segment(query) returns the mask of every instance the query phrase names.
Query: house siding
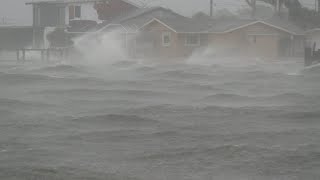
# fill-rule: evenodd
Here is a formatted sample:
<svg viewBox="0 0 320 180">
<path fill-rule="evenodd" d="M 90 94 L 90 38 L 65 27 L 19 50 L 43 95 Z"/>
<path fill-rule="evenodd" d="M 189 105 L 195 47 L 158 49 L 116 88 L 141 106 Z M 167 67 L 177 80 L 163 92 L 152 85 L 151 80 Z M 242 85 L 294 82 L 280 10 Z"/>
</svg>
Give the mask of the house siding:
<svg viewBox="0 0 320 180">
<path fill-rule="evenodd" d="M 208 44 L 208 36 L 205 34 L 200 35 L 200 45 L 198 46 L 186 46 L 185 42 L 187 34 L 185 33 L 177 33 L 164 25 L 156 21 L 154 21 L 142 29 L 141 34 L 141 36 L 151 36 L 149 42 L 151 41 L 153 42 L 149 44 L 152 44 L 153 48 L 148 50 L 149 51 L 143 54 L 152 57 L 172 58 L 185 57 L 190 56 L 194 50 L 195 50 L 203 46 Z M 162 34 L 166 32 L 170 32 L 171 34 L 171 42 L 170 46 L 163 46 L 162 43 Z M 136 45 L 139 46 L 139 44 Z M 148 34 L 150 35 L 145 35 Z"/>
<path fill-rule="evenodd" d="M 178 41 L 177 52 L 179 56 L 187 57 L 192 55 L 194 51 L 199 50 L 197 49 L 202 49 L 203 47 L 207 47 L 208 43 L 208 34 L 199 34 L 200 44 L 195 46 L 190 46 L 186 45 L 186 39 L 188 35 L 187 33 L 181 33 L 183 34 L 178 34 Z"/>
<path fill-rule="evenodd" d="M 177 53 L 178 47 L 178 42 L 177 44 L 178 37 L 177 33 L 176 33 L 165 26 L 157 22 L 152 22 L 147 26 L 143 29 L 141 33 L 149 33 L 149 41 L 152 41 L 152 45 L 153 45 L 151 52 L 149 52 L 148 56 L 159 57 L 165 57 L 170 58 L 178 56 L 178 51 Z M 171 42 L 170 46 L 163 46 L 162 43 L 162 34 L 166 32 L 170 32 L 171 34 Z"/>
<path fill-rule="evenodd" d="M 254 24 L 225 33 L 199 33 L 200 41 L 200 45 L 190 46 L 186 45 L 186 39 L 189 33 L 177 33 L 167 26 L 155 20 L 143 28 L 140 34 L 140 36 L 149 38 L 148 45 L 144 45 L 145 48 L 140 50 L 140 54 L 149 57 L 165 57 L 170 58 L 191 56 L 193 52 L 206 48 L 212 51 L 215 56 L 231 56 L 268 57 L 273 58 L 277 57 L 298 56 L 303 55 L 303 43 L 304 39 L 303 36 L 295 36 L 289 33 L 271 26 L 261 23 Z M 162 45 L 162 34 L 165 32 L 171 32 L 171 45 L 167 47 Z M 137 46 L 139 46 L 138 42 Z"/>
<path fill-rule="evenodd" d="M 66 13 L 66 7 L 62 5 L 50 4 L 44 4 L 36 7 L 37 9 L 34 15 L 34 26 L 41 27 L 65 27 L 66 25 L 65 19 Z"/>
<path fill-rule="evenodd" d="M 219 55 L 226 56 L 239 55 L 243 55 L 247 54 L 248 50 L 249 41 L 247 40 L 245 31 L 241 30 L 237 31 L 231 32 L 230 33 L 220 34 L 209 34 L 208 40 L 209 42 L 209 48 L 214 52 Z"/>
<path fill-rule="evenodd" d="M 298 36 L 291 36 L 291 34 L 267 25 L 262 23 L 258 23 L 239 29 L 238 29 L 228 33 L 218 34 L 209 34 L 209 45 L 213 50 L 219 54 L 226 55 L 238 55 L 253 56 L 266 57 L 289 56 L 295 56 L 301 54 L 303 47 L 301 47 L 302 38 Z"/>
</svg>

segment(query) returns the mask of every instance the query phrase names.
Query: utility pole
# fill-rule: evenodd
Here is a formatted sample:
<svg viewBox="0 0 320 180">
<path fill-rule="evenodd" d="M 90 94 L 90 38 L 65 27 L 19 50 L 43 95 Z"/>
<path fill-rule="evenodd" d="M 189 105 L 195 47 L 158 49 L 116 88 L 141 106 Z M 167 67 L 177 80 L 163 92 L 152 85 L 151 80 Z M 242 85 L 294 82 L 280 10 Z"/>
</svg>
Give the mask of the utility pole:
<svg viewBox="0 0 320 180">
<path fill-rule="evenodd" d="M 275 9 L 274 8 L 275 12 L 276 15 L 281 15 L 281 11 L 282 7 L 283 3 L 282 5 L 283 2 L 280 0 L 276 0 L 275 3 L 275 7 L 274 5 Z"/>
<path fill-rule="evenodd" d="M 256 14 L 256 0 L 252 0 L 252 17 L 254 18 Z"/>
<path fill-rule="evenodd" d="M 254 18 L 256 14 L 256 0 L 246 0 L 247 4 L 251 7 L 252 11 L 252 15 L 251 13 L 252 18 Z"/>
<path fill-rule="evenodd" d="M 278 14 L 279 13 L 280 1 L 281 0 L 276 0 L 275 4 L 276 2 L 275 7 L 275 14 Z"/>
<path fill-rule="evenodd" d="M 213 0 L 210 0 L 210 17 L 214 16 L 213 15 Z"/>
</svg>

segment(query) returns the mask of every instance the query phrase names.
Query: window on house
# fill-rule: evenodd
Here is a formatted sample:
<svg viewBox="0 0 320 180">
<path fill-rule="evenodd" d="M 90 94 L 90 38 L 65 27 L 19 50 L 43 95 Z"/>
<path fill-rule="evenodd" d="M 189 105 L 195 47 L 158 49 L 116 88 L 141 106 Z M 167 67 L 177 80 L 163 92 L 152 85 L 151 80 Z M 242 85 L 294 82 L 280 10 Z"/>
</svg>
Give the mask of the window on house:
<svg viewBox="0 0 320 180">
<path fill-rule="evenodd" d="M 71 20 L 76 18 L 80 18 L 81 16 L 81 6 L 76 6 L 72 5 L 70 6 L 69 7 L 69 19 Z"/>
<path fill-rule="evenodd" d="M 81 6 L 75 6 L 75 16 L 76 18 L 80 18 L 81 16 Z"/>
<path fill-rule="evenodd" d="M 250 43 L 255 44 L 257 41 L 257 37 L 254 35 L 250 35 L 249 38 Z"/>
<path fill-rule="evenodd" d="M 187 34 L 185 42 L 186 47 L 187 46 L 200 46 L 200 34 Z"/>
<path fill-rule="evenodd" d="M 162 45 L 165 46 L 170 46 L 171 44 L 171 33 L 169 32 L 163 32 L 162 35 Z"/>
</svg>

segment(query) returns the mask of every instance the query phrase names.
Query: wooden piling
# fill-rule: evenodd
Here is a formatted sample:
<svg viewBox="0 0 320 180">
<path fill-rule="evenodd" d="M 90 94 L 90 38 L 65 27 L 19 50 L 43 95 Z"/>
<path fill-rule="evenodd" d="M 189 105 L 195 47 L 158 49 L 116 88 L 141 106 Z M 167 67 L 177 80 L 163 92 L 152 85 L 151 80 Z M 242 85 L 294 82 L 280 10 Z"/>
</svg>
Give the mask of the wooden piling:
<svg viewBox="0 0 320 180">
<path fill-rule="evenodd" d="M 46 57 L 47 56 L 46 60 L 49 61 L 50 61 L 50 49 L 45 50 L 47 51 Z"/>
<path fill-rule="evenodd" d="M 312 50 L 313 49 L 309 47 L 305 47 L 305 51 L 304 58 L 305 61 L 304 62 L 305 66 L 309 66 L 312 65 L 313 61 Z"/>
<path fill-rule="evenodd" d="M 16 51 L 17 58 L 17 62 L 21 61 L 20 60 L 20 50 L 18 48 Z"/>
<path fill-rule="evenodd" d="M 42 51 L 41 49 L 41 61 L 44 61 L 44 54 L 45 54 L 43 49 Z"/>
<path fill-rule="evenodd" d="M 40 53 L 41 59 L 43 61 L 49 61 L 51 60 L 51 56 L 55 55 L 61 60 L 68 58 L 69 53 L 69 49 L 67 48 L 58 48 L 56 49 L 18 49 L 16 50 L 16 54 L 17 62 L 25 62 L 26 60 L 26 53 L 28 52 L 32 52 L 32 51 Z M 21 51 L 21 55 L 20 53 Z"/>
<path fill-rule="evenodd" d="M 22 49 L 22 59 L 24 63 L 26 60 L 26 50 L 24 49 Z"/>
<path fill-rule="evenodd" d="M 64 59 L 64 50 L 62 49 L 60 49 L 60 59 Z"/>
</svg>

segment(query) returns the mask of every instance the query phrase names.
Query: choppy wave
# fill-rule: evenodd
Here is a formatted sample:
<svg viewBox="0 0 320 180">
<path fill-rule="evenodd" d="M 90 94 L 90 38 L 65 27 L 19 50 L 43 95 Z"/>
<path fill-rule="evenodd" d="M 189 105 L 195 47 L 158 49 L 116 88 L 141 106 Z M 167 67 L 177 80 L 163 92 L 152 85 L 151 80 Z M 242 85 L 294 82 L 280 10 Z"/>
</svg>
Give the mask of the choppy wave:
<svg viewBox="0 0 320 180">
<path fill-rule="evenodd" d="M 34 74 L 9 74 L 5 73 L 5 74 L 0 75 L 0 81 L 3 83 L 13 83 L 17 85 L 25 83 L 37 83 L 43 81 L 49 81 L 57 79 L 56 77 L 46 76 L 48 75 Z"/>
<path fill-rule="evenodd" d="M 240 101 L 255 100 L 255 97 L 244 96 L 233 94 L 214 94 L 216 95 L 211 95 L 204 98 L 205 100 L 216 101 Z"/>
<path fill-rule="evenodd" d="M 74 121 L 79 122 L 91 123 L 112 124 L 118 124 L 126 126 L 139 125 L 141 126 L 151 124 L 157 123 L 157 121 L 152 119 L 144 118 L 134 115 L 121 115 L 113 114 L 109 114 L 107 115 L 103 115 L 99 116 L 83 117 L 75 119 L 74 120 Z"/>
<path fill-rule="evenodd" d="M 83 69 L 82 68 L 67 64 L 56 64 L 58 65 L 50 66 L 46 66 L 38 69 L 34 69 L 31 71 L 36 72 L 48 72 L 65 73 L 85 73 L 85 70 Z"/>
<path fill-rule="evenodd" d="M 48 103 L 40 102 L 28 101 L 24 100 L 24 101 L 13 99 L 4 98 L 0 98 L 0 107 L 7 108 L 19 108 L 26 107 L 24 108 L 37 107 L 50 107 L 50 104 Z M 16 109 L 11 109 L 14 110 Z"/>
<path fill-rule="evenodd" d="M 14 168 L 0 166 L 0 171 L 3 173 L 0 173 L 0 178 L 9 179 L 7 178 L 18 179 L 38 179 L 57 180 L 66 179 L 70 180 L 89 179 L 94 179 L 99 180 L 97 179 L 119 180 L 123 179 L 130 180 L 138 180 L 138 178 L 123 175 L 115 173 L 111 173 L 99 172 L 92 170 L 85 169 L 81 167 L 77 168 L 63 167 L 44 167 L 40 165 L 36 166 L 32 165 L 21 166 L 21 165 Z M 19 171 L 16 170 L 19 169 Z"/>
<path fill-rule="evenodd" d="M 94 95 L 93 96 L 101 95 L 106 97 L 115 97 L 111 95 L 121 95 L 125 97 L 131 96 L 134 97 L 159 97 L 168 96 L 171 94 L 169 93 L 157 91 L 139 90 L 132 90 L 126 89 L 128 90 L 122 89 L 69 89 L 65 90 L 44 90 L 39 92 L 35 92 L 35 93 L 40 94 L 64 95 L 84 96 L 83 97 Z"/>
<path fill-rule="evenodd" d="M 144 63 L 136 61 L 114 61 L 97 65 L 81 63 L 77 64 L 70 63 L 33 66 L 29 64 L 10 66 L 10 70 L 0 67 L 0 179 L 11 177 L 18 179 L 28 178 L 49 179 L 123 179 L 193 179 L 255 179 L 259 180 L 280 179 L 319 179 L 319 161 L 320 95 L 319 74 L 302 69 L 300 62 L 265 62 L 258 60 L 243 60 L 208 59 L 206 64 L 196 63 L 196 59 L 186 63 Z M 300 75 L 290 76 L 290 72 L 300 72 Z M 100 57 L 102 61 L 107 57 Z"/>
</svg>

